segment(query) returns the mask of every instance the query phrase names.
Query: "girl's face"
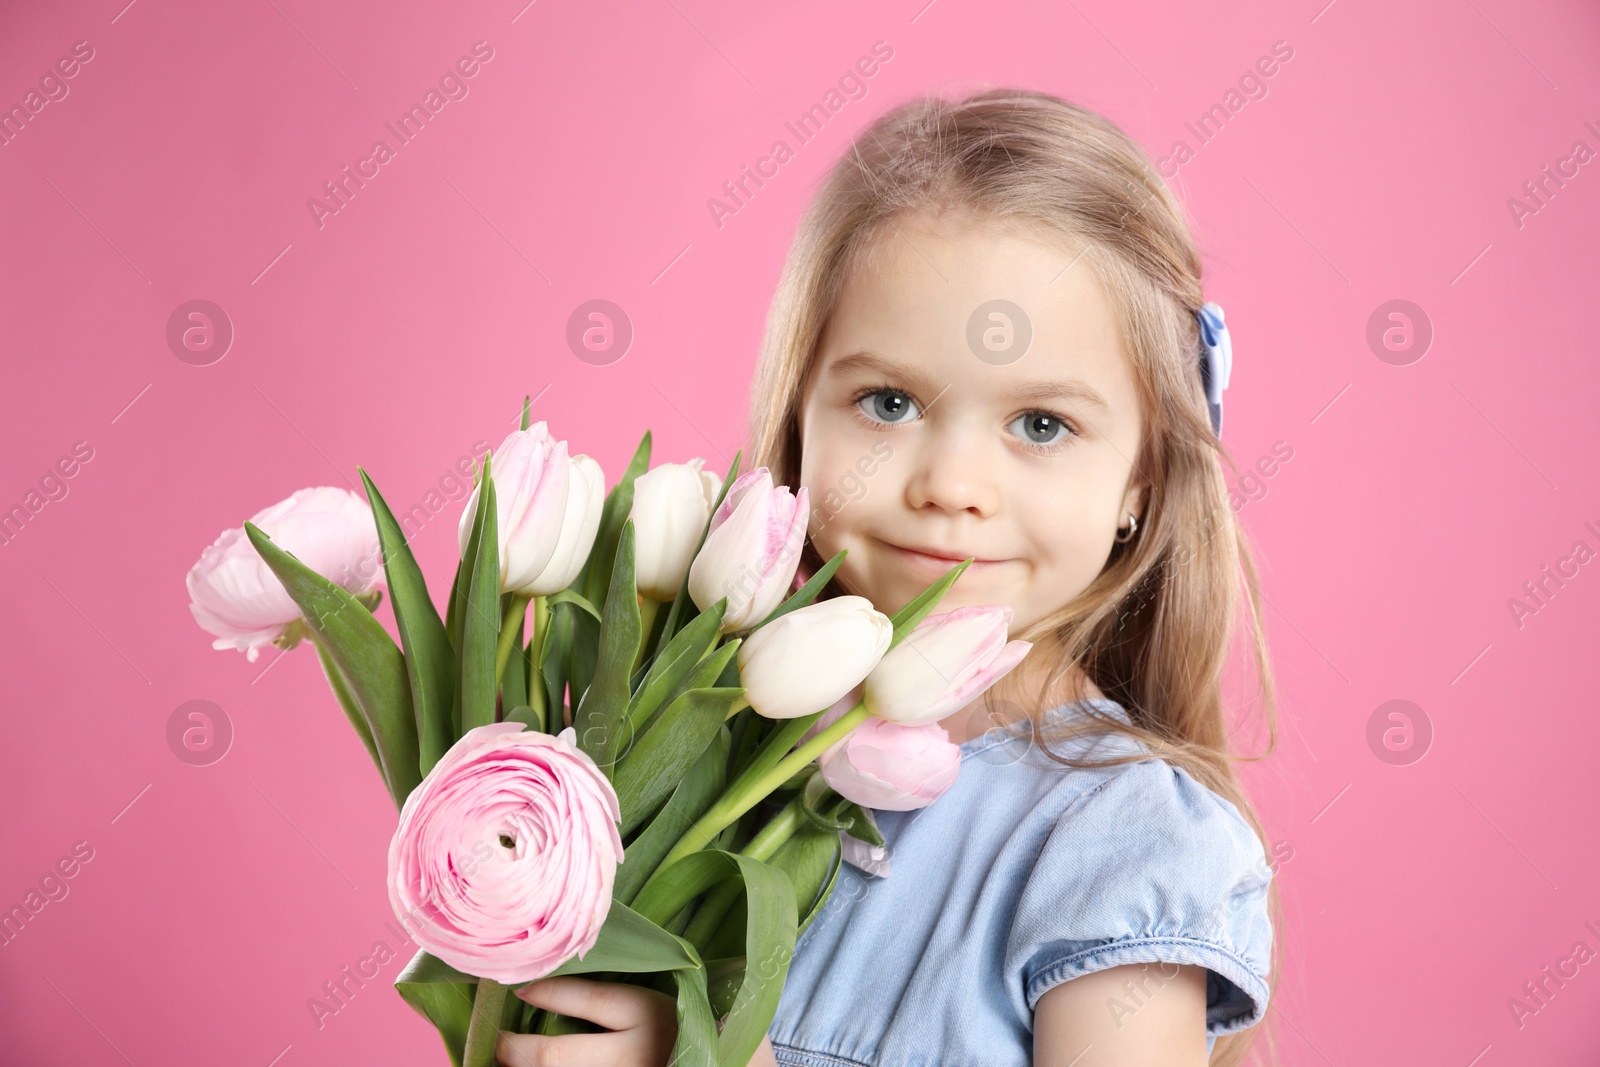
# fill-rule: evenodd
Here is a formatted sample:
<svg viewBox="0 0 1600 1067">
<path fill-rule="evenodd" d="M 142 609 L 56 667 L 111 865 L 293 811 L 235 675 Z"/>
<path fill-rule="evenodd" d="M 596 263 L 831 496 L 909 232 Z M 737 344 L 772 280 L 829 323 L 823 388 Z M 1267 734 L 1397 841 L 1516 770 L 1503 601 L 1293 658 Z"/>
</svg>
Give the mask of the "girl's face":
<svg viewBox="0 0 1600 1067">
<path fill-rule="evenodd" d="M 801 482 L 810 492 L 812 542 L 824 560 L 849 549 L 837 576 L 842 587 L 893 613 L 962 558 L 976 557 L 944 598 L 939 608 L 1002 603 L 1014 609 L 1013 635 L 1068 603 L 1097 577 L 1128 514 L 1141 514 L 1144 490 L 1133 470 L 1142 428 L 1135 382 L 1123 354 L 1112 305 L 1091 272 L 1056 244 L 1036 242 L 990 222 L 918 214 L 887 230 L 872 262 L 847 279 L 805 383 L 801 403 Z M 1008 300 L 1017 311 L 986 306 Z"/>
</svg>

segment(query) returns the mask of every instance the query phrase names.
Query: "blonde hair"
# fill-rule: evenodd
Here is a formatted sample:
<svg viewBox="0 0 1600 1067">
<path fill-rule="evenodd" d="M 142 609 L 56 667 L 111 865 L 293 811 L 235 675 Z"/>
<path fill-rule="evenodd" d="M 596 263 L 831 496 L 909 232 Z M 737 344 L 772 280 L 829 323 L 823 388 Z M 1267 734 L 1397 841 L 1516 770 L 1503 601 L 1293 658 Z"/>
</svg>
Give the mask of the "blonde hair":
<svg viewBox="0 0 1600 1067">
<path fill-rule="evenodd" d="M 1200 257 L 1181 207 L 1140 147 L 1109 119 L 1045 93 L 996 87 L 953 101 L 933 96 L 904 103 L 875 120 L 832 168 L 800 223 L 772 303 L 752 393 L 750 467 L 767 466 L 779 484 L 799 485 L 801 392 L 842 285 L 899 215 L 957 209 L 983 220 L 1042 229 L 1072 246 L 1111 297 L 1140 396 L 1144 431 L 1134 469 L 1149 486 L 1144 514 L 1132 539 L 1114 545 L 1101 572 L 1078 597 L 1016 636 L 1035 643 L 1024 665 L 1044 663 L 1050 676 L 1025 700 L 1022 669 L 1004 678 L 985 695 L 985 707 L 1031 707 L 1037 728 L 1050 687 L 1069 677 L 1073 700 L 1083 697 L 1083 676 L 1128 710 L 1132 725 L 1099 715 L 1057 721 L 1050 737 L 1069 740 L 1095 729 L 1132 736 L 1146 751 L 1093 762 L 1044 749 L 1052 760 L 1073 767 L 1107 766 L 1158 757 L 1182 768 L 1235 806 L 1271 853 L 1263 828 L 1234 773 L 1234 760 L 1264 758 L 1277 745 L 1274 687 L 1262 625 L 1256 568 L 1243 531 L 1230 506 L 1222 463 L 1237 468 L 1212 431 L 1199 373 L 1200 339 L 1194 312 L 1203 304 Z M 1264 752 L 1250 758 L 1231 751 L 1221 687 L 1241 591 L 1269 739 Z M 1240 1065 L 1264 1026 L 1218 1037 L 1209 1063 Z M 1268 984 L 1276 990 L 1281 948 L 1280 902 L 1275 877 L 1268 894 L 1275 935 Z M 823 562 L 808 539 L 802 563 L 813 574 Z M 1268 1032 L 1266 1062 L 1276 1062 L 1276 1038 Z M 823 596 L 843 593 L 836 577 Z"/>
</svg>

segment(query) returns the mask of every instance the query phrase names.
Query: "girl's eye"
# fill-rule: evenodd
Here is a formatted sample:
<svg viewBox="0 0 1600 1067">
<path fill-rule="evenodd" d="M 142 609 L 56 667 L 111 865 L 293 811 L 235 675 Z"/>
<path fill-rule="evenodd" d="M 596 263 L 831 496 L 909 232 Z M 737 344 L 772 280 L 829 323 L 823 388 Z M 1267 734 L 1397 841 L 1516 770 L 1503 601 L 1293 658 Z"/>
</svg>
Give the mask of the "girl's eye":
<svg viewBox="0 0 1600 1067">
<path fill-rule="evenodd" d="M 856 406 L 868 417 L 877 422 L 892 423 L 907 421 L 903 416 L 910 409 L 915 409 L 915 404 L 907 394 L 891 389 L 875 389 L 858 396 L 855 401 Z"/>
<path fill-rule="evenodd" d="M 1021 436 L 1031 445 L 1042 450 L 1051 450 L 1065 446 L 1076 432 L 1068 423 L 1056 416 L 1046 412 L 1029 412 L 1020 416 L 1013 422 L 1013 426 L 1021 426 Z"/>
</svg>

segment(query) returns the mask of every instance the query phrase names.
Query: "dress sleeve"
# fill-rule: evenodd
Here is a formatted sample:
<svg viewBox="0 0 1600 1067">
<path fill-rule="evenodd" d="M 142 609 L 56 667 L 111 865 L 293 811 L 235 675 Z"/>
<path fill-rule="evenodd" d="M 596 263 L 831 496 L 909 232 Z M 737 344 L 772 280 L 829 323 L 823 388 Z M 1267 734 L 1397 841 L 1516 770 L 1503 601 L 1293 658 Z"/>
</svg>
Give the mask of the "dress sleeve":
<svg viewBox="0 0 1600 1067">
<path fill-rule="evenodd" d="M 1117 767 L 1087 795 L 1073 802 L 1056 821 L 1023 884 L 1005 950 L 1006 974 L 1021 976 L 1022 992 L 1031 1012 L 1044 992 L 1062 982 L 1113 966 L 1146 963 L 1189 964 L 1208 968 L 1206 1022 L 1209 1039 L 1259 1023 L 1269 1002 L 1268 977 L 1273 936 L 1267 893 L 1273 875 L 1257 835 L 1231 802 L 1196 781 L 1186 771 L 1156 758 Z"/>
</svg>

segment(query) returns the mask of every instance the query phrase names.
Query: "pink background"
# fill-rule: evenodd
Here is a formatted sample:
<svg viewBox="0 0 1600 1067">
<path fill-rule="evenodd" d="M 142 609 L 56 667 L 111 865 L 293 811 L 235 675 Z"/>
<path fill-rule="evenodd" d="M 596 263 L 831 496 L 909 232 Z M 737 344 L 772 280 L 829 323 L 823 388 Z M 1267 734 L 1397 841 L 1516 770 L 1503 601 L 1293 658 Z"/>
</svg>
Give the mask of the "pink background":
<svg viewBox="0 0 1600 1067">
<path fill-rule="evenodd" d="M 7 738 L 0 750 L 0 905 L 9 910 L 80 839 L 95 856 L 0 954 L 0 1023 L 7 1064 L 443 1064 L 433 1032 L 391 990 L 395 961 L 319 1029 L 306 1002 L 389 934 L 383 870 L 394 813 L 307 648 L 257 661 L 213 650 L 188 613 L 183 574 L 217 534 L 305 484 L 356 485 L 361 463 L 399 510 L 418 502 L 480 438 L 497 445 L 529 392 L 554 431 L 616 475 L 647 425 L 661 459 L 727 461 L 743 442 L 746 392 L 768 300 L 799 213 L 824 169 L 870 117 L 915 93 L 992 82 L 1050 90 L 1104 111 L 1160 156 L 1279 39 L 1295 55 L 1177 174 L 1207 254 L 1208 294 L 1226 307 L 1236 344 L 1225 437 L 1241 468 L 1288 446 L 1240 514 L 1260 548 L 1285 719 L 1276 752 L 1244 772 L 1279 854 L 1287 968 L 1273 1009 L 1285 1064 L 1592 1064 L 1600 1044 L 1600 963 L 1589 963 L 1519 1028 L 1506 1001 L 1600 928 L 1595 701 L 1600 574 L 1590 562 L 1519 626 L 1507 602 L 1580 541 L 1597 550 L 1595 292 L 1600 163 L 1591 162 L 1519 228 L 1506 202 L 1581 139 L 1600 151 L 1599 15 L 1591 4 L 1242 2 L 1205 15 L 1194 5 L 938 3 L 759 5 L 688 0 L 628 4 L 187 2 L 13 4 L 0 19 L 0 104 L 18 104 L 56 60 L 87 39 L 95 56 L 0 154 L 3 277 L 0 507 L 19 503 L 79 440 L 94 454 L 0 554 Z M 756 159 L 878 39 L 895 50 L 857 99 L 719 229 L 705 201 Z M 306 205 L 480 39 L 494 55 L 418 137 L 319 229 Z M 571 311 L 596 297 L 621 304 L 637 332 L 626 357 L 607 367 L 580 362 L 563 339 Z M 180 362 L 165 342 L 167 318 L 191 298 L 217 302 L 237 331 L 226 357 L 207 367 Z M 236 734 L 224 760 L 191 767 L 168 750 L 166 720 L 191 698 L 220 704 Z M 1365 339 L 1369 315 L 1392 298 L 1420 304 L 1435 330 L 1427 355 L 1403 367 L 1378 360 Z M 1380 761 L 1366 739 L 1375 708 L 1412 700 L 1433 725 L 1427 757 L 1402 766 Z M 452 569 L 458 498 L 413 540 L 436 594 Z"/>
</svg>

